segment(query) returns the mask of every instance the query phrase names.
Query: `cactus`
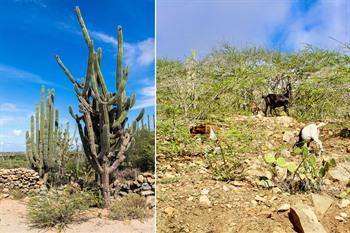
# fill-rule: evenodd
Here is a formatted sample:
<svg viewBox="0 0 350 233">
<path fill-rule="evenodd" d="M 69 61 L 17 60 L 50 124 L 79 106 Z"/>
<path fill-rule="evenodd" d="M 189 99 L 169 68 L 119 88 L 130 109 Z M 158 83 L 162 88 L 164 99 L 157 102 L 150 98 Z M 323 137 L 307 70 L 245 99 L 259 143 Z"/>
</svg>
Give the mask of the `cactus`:
<svg viewBox="0 0 350 233">
<path fill-rule="evenodd" d="M 44 181 L 46 183 L 48 177 L 48 173 L 53 164 L 53 158 L 56 148 L 56 129 L 54 129 L 54 122 L 58 122 L 58 119 L 54 119 L 54 95 L 52 90 L 49 90 L 46 101 L 46 110 L 45 107 L 45 89 L 43 85 L 41 90 L 41 94 L 40 113 L 39 111 L 39 107 L 40 106 L 36 105 L 35 117 L 35 124 L 34 121 L 34 116 L 31 116 L 30 125 L 30 133 L 28 130 L 26 133 L 26 149 L 27 151 L 26 156 L 29 163 L 30 167 L 38 172 L 40 176 Z"/>
<path fill-rule="evenodd" d="M 61 60 L 57 54 L 55 58 L 59 65 L 72 83 L 79 103 L 79 110 L 82 115 L 75 114 L 71 106 L 69 108 L 69 112 L 75 120 L 77 124 L 84 151 L 87 159 L 98 175 L 100 186 L 106 205 L 110 204 L 110 177 L 118 168 L 126 158 L 126 152 L 129 148 L 133 140 L 133 135 L 136 131 L 138 122 L 143 119 L 144 109 L 142 109 L 135 121 L 131 122 L 131 127 L 125 128 L 128 121 L 128 111 L 135 105 L 135 94 L 130 97 L 126 96 L 126 83 L 128 79 L 128 67 L 123 68 L 122 60 L 123 58 L 123 45 L 122 26 L 117 27 L 118 41 L 116 75 L 116 88 L 115 93 L 108 91 L 101 69 L 102 48 L 95 49 L 84 21 L 81 15 L 79 7 L 75 7 L 75 12 L 81 28 L 83 36 L 88 48 L 88 59 L 85 80 L 79 84 Z"/>
</svg>

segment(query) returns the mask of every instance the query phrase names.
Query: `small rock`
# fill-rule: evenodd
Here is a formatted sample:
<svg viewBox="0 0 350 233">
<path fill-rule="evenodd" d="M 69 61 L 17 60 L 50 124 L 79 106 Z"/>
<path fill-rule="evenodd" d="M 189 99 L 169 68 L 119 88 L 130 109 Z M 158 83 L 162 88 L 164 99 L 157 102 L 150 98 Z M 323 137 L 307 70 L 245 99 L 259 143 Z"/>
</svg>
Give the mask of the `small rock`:
<svg viewBox="0 0 350 233">
<path fill-rule="evenodd" d="M 189 201 L 193 201 L 194 197 L 190 196 L 187 200 Z"/>
<path fill-rule="evenodd" d="M 311 196 L 313 203 L 314 208 L 316 213 L 320 220 L 321 219 L 322 219 L 324 215 L 329 208 L 332 204 L 334 202 L 332 198 L 327 195 L 311 194 Z"/>
<path fill-rule="evenodd" d="M 166 207 L 164 210 L 164 211 L 167 215 L 172 216 L 174 214 L 175 210 L 175 208 L 171 207 Z"/>
<path fill-rule="evenodd" d="M 2 198 L 8 198 L 10 195 L 11 194 L 5 193 L 2 195 Z"/>
<path fill-rule="evenodd" d="M 9 193 L 9 189 L 7 188 L 5 188 L 1 191 L 4 193 Z"/>
<path fill-rule="evenodd" d="M 239 187 L 244 186 L 244 183 L 240 181 L 234 181 L 233 180 L 232 185 Z"/>
<path fill-rule="evenodd" d="M 295 230 L 299 233 L 305 233 L 303 232 L 312 233 L 327 233 L 323 226 L 320 224 L 315 214 L 310 206 L 303 204 L 300 204 L 293 206 L 290 208 L 289 217 L 290 220 L 293 225 Z"/>
<path fill-rule="evenodd" d="M 342 199 L 339 205 L 340 208 L 345 208 L 350 205 L 350 200 L 346 199 Z"/>
<path fill-rule="evenodd" d="M 224 185 L 223 188 L 224 191 L 226 192 L 230 190 L 230 188 Z"/>
<path fill-rule="evenodd" d="M 201 195 L 199 199 L 199 202 L 201 206 L 207 207 L 211 206 L 211 203 L 209 199 L 206 195 Z"/>
<path fill-rule="evenodd" d="M 282 212 L 286 211 L 290 209 L 290 204 L 286 203 L 284 204 L 282 204 L 279 208 L 278 206 L 277 212 Z"/>
<path fill-rule="evenodd" d="M 281 189 L 277 187 L 273 187 L 275 188 L 272 188 L 272 192 L 276 194 L 278 194 L 282 193 Z"/>
<path fill-rule="evenodd" d="M 262 203 L 266 202 L 266 199 L 258 195 L 256 197 L 255 195 L 255 200 L 258 202 L 264 202 Z"/>
<path fill-rule="evenodd" d="M 290 143 L 294 142 L 294 133 L 290 131 L 286 131 L 285 133 L 284 131 L 283 137 L 284 138 L 282 138 L 284 142 L 286 142 Z"/>
<path fill-rule="evenodd" d="M 276 166 L 276 177 L 278 181 L 282 181 L 286 179 L 287 175 L 287 168 L 283 168 Z"/>
<path fill-rule="evenodd" d="M 345 222 L 345 219 L 343 217 L 339 216 L 335 216 L 335 219 L 340 221 L 341 222 Z"/>
<path fill-rule="evenodd" d="M 344 218 L 347 218 L 348 216 L 345 212 L 341 212 L 339 215 Z"/>
<path fill-rule="evenodd" d="M 141 175 L 138 175 L 137 180 L 139 183 L 143 183 L 144 179 L 145 178 Z"/>
<path fill-rule="evenodd" d="M 149 177 L 152 178 L 155 176 L 151 173 L 149 172 L 145 172 L 141 174 L 145 177 Z"/>
<path fill-rule="evenodd" d="M 141 194 L 143 196 L 155 195 L 153 194 L 155 193 L 151 190 L 147 190 L 145 191 L 141 191 L 140 195 Z"/>
<path fill-rule="evenodd" d="M 204 189 L 201 191 L 201 195 L 208 195 L 209 193 L 209 189 Z"/>
<path fill-rule="evenodd" d="M 345 162 L 340 164 L 337 164 L 337 166 L 329 171 L 328 173 L 332 180 L 339 181 L 343 183 L 347 183 L 350 179 L 350 161 Z"/>
<path fill-rule="evenodd" d="M 141 190 L 146 191 L 150 190 L 153 188 L 147 183 L 143 183 L 141 187 Z"/>
</svg>

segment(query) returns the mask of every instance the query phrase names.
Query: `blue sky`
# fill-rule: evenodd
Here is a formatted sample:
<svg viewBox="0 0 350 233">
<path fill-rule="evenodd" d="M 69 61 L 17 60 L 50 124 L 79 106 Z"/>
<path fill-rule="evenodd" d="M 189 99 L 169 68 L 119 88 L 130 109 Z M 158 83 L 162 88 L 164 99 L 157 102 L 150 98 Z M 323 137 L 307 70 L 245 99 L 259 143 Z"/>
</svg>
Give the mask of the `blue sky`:
<svg viewBox="0 0 350 233">
<path fill-rule="evenodd" d="M 74 124 L 68 112 L 68 105 L 72 105 L 77 113 L 77 100 L 72 85 L 54 60 L 54 55 L 58 54 L 75 77 L 79 79 L 85 75 L 87 56 L 87 47 L 81 34 L 79 25 L 74 14 L 74 6 L 79 6 L 96 48 L 101 47 L 103 51 L 102 68 L 110 90 L 114 90 L 115 85 L 116 43 L 116 30 L 118 25 L 122 25 L 124 36 L 124 65 L 129 65 L 129 81 L 127 85 L 128 94 L 135 93 L 137 97 L 135 108 L 130 114 L 131 119 L 135 117 L 141 107 L 146 107 L 146 114 L 154 114 L 154 0 L 130 0 L 126 1 L 118 0 L 101 0 L 97 1 L 89 0 L 56 1 L 46 0 L 2 0 L 0 12 L 0 151 L 24 151 L 25 133 L 29 126 L 29 119 L 35 108 L 35 104 L 40 100 L 40 88 L 42 83 L 47 88 L 55 88 L 55 105 L 60 111 L 61 124 L 69 120 L 73 126 Z"/>
<path fill-rule="evenodd" d="M 183 60 L 189 54 L 191 48 L 195 48 L 201 58 L 223 42 L 228 42 L 237 47 L 258 46 L 286 52 L 291 52 L 299 50 L 307 43 L 321 48 L 332 49 L 341 49 L 338 43 L 328 37 L 332 36 L 341 41 L 350 41 L 350 1 L 346 0 L 218 0 L 214 1 L 202 0 L 157 0 L 157 57 L 164 57 Z"/>
</svg>

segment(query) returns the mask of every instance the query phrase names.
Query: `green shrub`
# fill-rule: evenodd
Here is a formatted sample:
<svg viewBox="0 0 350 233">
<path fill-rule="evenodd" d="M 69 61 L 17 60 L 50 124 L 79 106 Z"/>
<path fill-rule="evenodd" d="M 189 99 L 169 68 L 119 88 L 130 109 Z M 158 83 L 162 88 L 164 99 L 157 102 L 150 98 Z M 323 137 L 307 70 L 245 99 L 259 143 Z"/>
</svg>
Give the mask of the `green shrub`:
<svg viewBox="0 0 350 233">
<path fill-rule="evenodd" d="M 47 194 L 43 195 L 35 196 L 31 198 L 28 204 L 28 213 L 29 219 L 31 226 L 39 228 L 44 228 L 57 227 L 59 231 L 62 231 L 67 225 L 73 221 L 73 217 L 78 211 L 88 209 L 89 207 L 100 206 L 103 204 L 102 199 L 91 192 L 85 191 L 81 191 L 76 187 L 71 186 L 67 186 L 64 190 L 50 190 Z"/>
<path fill-rule="evenodd" d="M 154 158 L 155 152 L 154 132 L 150 131 L 146 128 L 142 128 L 138 130 L 137 131 L 134 137 L 135 141 L 132 146 L 127 152 L 127 157 L 126 162 L 127 162 L 131 163 L 132 167 L 138 169 L 143 172 L 146 171 L 154 171 L 155 167 L 155 162 Z"/>
<path fill-rule="evenodd" d="M 303 192 L 311 190 L 314 191 L 320 191 L 323 183 L 323 179 L 329 170 L 331 168 L 336 166 L 336 163 L 334 159 L 330 159 L 329 161 L 318 161 L 317 157 L 313 154 L 309 152 L 308 148 L 305 146 L 301 149 L 297 148 L 295 152 L 301 156 L 301 161 L 297 163 L 287 161 L 285 158 L 281 157 L 275 158 L 275 156 L 271 154 L 264 155 L 265 162 L 269 165 L 272 172 L 276 175 L 275 168 L 277 167 L 287 169 L 287 176 L 285 179 L 277 181 L 277 185 L 278 185 L 283 189 L 291 193 L 299 192 Z"/>
<path fill-rule="evenodd" d="M 212 143 L 212 144 L 208 146 L 205 153 L 205 157 L 208 163 L 209 168 L 211 172 L 215 179 L 221 180 L 223 181 L 242 180 L 244 176 L 244 167 L 242 161 L 233 149 L 229 145 L 216 143 Z"/>
<path fill-rule="evenodd" d="M 136 219 L 143 220 L 146 216 L 146 211 L 147 209 L 146 202 L 145 198 L 137 194 L 130 194 L 120 199 L 118 199 L 111 203 L 109 216 L 111 219 L 118 220 Z"/>
<path fill-rule="evenodd" d="M 0 156 L 0 168 L 6 169 L 19 168 L 27 168 L 28 166 L 27 160 L 26 159 L 24 155 L 17 155 L 13 156 L 3 156 L 5 157 Z"/>
</svg>

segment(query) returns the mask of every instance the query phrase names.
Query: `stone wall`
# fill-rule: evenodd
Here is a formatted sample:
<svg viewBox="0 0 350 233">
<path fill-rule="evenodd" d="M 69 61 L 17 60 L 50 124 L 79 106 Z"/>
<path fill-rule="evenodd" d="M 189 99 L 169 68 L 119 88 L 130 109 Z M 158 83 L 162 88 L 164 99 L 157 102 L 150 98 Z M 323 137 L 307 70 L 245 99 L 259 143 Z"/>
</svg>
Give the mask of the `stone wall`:
<svg viewBox="0 0 350 233">
<path fill-rule="evenodd" d="M 138 176 L 136 180 L 123 182 L 116 180 L 112 185 L 112 195 L 116 197 L 119 196 L 125 196 L 129 193 L 135 193 L 139 194 L 143 196 L 154 196 L 155 194 L 155 178 L 153 174 L 148 172 L 146 172 L 139 175 Z"/>
<path fill-rule="evenodd" d="M 24 168 L 17 168 L 15 169 L 0 169 L 0 192 L 4 194 L 2 196 L 7 197 L 9 193 L 14 190 L 18 190 L 25 194 L 27 194 L 31 192 L 39 192 L 41 187 L 43 184 L 39 177 L 38 173 L 33 170 Z"/>
</svg>

